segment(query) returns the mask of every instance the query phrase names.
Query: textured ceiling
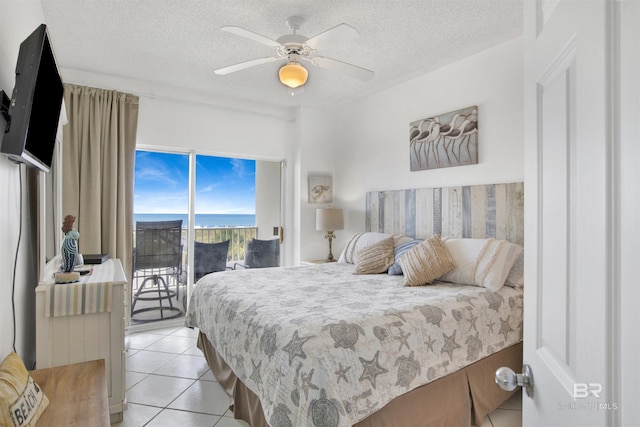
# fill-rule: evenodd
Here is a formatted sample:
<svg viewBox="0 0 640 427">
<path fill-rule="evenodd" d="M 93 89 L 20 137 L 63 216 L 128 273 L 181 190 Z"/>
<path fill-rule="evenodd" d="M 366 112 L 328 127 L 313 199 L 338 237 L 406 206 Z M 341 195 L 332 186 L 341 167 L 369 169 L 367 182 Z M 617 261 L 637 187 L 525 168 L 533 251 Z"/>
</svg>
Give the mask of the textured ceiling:
<svg viewBox="0 0 640 427">
<path fill-rule="evenodd" d="M 180 0 L 41 0 L 59 67 L 194 89 L 209 94 L 229 96 L 277 106 L 329 106 L 368 95 L 423 74 L 521 35 L 523 0 Z M 366 83 L 304 62 L 309 71 L 309 78 L 303 92 L 292 97 L 276 78 L 281 62 L 265 64 L 223 76 L 213 74 L 216 69 L 248 60 L 273 55 L 273 50 L 267 46 L 220 30 L 221 26 L 239 26 L 272 39 L 291 32 L 284 22 L 292 15 L 304 17 L 305 22 L 298 33 L 310 37 L 344 22 L 358 30 L 360 36 L 353 41 L 322 50 L 317 54 L 357 65 L 375 71 L 374 78 Z"/>
</svg>

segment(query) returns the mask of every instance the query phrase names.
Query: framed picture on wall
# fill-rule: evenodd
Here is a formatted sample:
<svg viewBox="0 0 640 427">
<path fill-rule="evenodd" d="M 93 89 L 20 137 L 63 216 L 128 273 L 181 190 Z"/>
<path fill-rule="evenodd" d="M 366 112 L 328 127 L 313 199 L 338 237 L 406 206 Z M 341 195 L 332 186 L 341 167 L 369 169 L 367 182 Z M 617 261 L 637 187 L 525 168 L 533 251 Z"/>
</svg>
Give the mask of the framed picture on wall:
<svg viewBox="0 0 640 427">
<path fill-rule="evenodd" d="M 309 203 L 333 203 L 333 194 L 332 177 L 330 176 L 310 175 L 308 179 L 309 180 L 308 185 Z"/>
<path fill-rule="evenodd" d="M 411 122 L 409 127 L 410 165 L 410 170 L 415 171 L 475 164 L 478 164 L 478 106 L 472 106 L 463 109 Z"/>
</svg>

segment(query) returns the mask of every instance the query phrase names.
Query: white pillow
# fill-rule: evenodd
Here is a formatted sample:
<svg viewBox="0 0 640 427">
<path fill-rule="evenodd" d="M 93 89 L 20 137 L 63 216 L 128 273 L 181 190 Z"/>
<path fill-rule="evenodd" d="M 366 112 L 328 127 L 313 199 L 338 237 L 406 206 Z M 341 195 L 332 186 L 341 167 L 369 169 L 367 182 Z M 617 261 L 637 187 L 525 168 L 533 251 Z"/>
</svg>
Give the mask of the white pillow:
<svg viewBox="0 0 640 427">
<path fill-rule="evenodd" d="M 503 240 L 491 239 L 445 239 L 444 244 L 456 265 L 455 269 L 439 278 L 439 280 L 455 283 L 471 285 L 482 286 L 493 291 L 499 290 L 504 284 L 516 260 L 522 251 L 522 246 Z"/>
<path fill-rule="evenodd" d="M 443 238 L 444 245 L 454 262 L 456 266 L 453 270 L 439 278 L 439 280 L 460 284 L 471 285 L 475 285 L 475 272 L 477 264 L 477 259 L 487 241 L 486 239 L 453 239 Z"/>
<path fill-rule="evenodd" d="M 394 240 L 394 247 L 400 244 L 412 240 L 409 237 L 400 235 L 395 235 L 387 233 L 373 232 L 362 232 L 354 234 L 340 255 L 337 263 L 345 263 L 356 264 L 356 255 L 361 249 L 374 243 L 377 243 L 389 237 L 393 236 Z"/>
</svg>

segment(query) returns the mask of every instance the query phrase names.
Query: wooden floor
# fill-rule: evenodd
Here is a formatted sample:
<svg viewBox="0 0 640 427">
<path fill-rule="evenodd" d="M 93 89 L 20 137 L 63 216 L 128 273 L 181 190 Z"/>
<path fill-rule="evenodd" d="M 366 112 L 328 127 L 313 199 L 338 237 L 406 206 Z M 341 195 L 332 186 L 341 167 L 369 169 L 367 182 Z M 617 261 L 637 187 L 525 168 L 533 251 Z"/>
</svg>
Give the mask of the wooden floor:
<svg viewBox="0 0 640 427">
<path fill-rule="evenodd" d="M 109 407 L 105 374 L 105 359 L 98 360 L 30 371 L 30 375 L 41 388 L 49 400 L 49 405 L 37 422 L 38 427 L 81 426 L 106 427 L 110 426 Z"/>
</svg>

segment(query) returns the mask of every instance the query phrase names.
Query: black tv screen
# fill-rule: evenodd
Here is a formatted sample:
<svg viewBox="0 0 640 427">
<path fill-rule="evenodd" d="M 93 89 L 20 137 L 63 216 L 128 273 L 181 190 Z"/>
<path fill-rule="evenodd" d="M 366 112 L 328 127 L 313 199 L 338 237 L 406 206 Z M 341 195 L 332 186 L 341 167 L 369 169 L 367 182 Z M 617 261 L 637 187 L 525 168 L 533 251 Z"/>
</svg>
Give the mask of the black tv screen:
<svg viewBox="0 0 640 427">
<path fill-rule="evenodd" d="M 0 150 L 15 161 L 24 163 L 48 172 L 51 166 L 63 96 L 63 85 L 58 71 L 45 24 L 42 24 L 21 43 L 16 68 L 16 79 L 9 110 L 10 125 L 4 136 Z"/>
</svg>

